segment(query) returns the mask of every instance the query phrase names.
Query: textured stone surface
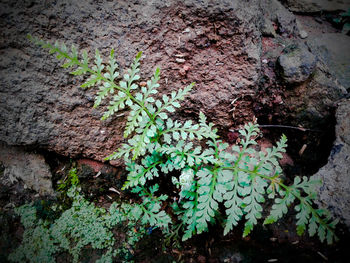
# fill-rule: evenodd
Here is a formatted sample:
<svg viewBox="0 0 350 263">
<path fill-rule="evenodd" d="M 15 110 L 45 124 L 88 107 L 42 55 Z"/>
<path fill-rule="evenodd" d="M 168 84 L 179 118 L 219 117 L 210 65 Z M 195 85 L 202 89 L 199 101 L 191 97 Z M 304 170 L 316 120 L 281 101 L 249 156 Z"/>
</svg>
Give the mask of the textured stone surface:
<svg viewBox="0 0 350 263">
<path fill-rule="evenodd" d="M 157 65 L 162 68 L 161 93 L 166 93 L 183 87 L 194 81 L 196 85 L 177 118 L 196 118 L 200 110 L 222 128 L 251 119 L 253 114 L 250 108 L 251 96 L 255 94 L 260 65 L 260 33 L 258 27 L 261 11 L 257 0 L 246 2 L 238 1 L 163 1 L 157 0 L 144 2 L 136 1 L 124 1 L 108 2 L 64 0 L 66 1 L 29 1 L 24 6 L 21 2 L 1 1 L 0 12 L 0 73 L 1 77 L 0 94 L 0 140 L 12 145 L 32 145 L 72 157 L 84 157 L 101 160 L 115 150 L 123 140 L 122 133 L 126 114 L 101 123 L 102 109 L 92 109 L 95 90 L 87 91 L 77 88 L 82 81 L 70 75 L 60 67 L 56 60 L 45 51 L 29 43 L 26 38 L 27 32 L 52 42 L 59 40 L 88 50 L 90 54 L 98 47 L 103 55 L 108 55 L 110 48 L 115 47 L 118 62 L 122 73 L 140 49 L 144 52 L 141 68 L 142 77 L 149 77 Z M 239 112 L 234 120 L 229 110 L 232 100 L 240 97 L 240 106 L 235 109 Z M 186 63 L 176 62 L 179 55 Z"/>
<path fill-rule="evenodd" d="M 327 65 L 330 71 L 339 81 L 346 89 L 350 88 L 350 36 L 342 34 L 332 33 L 322 34 L 317 37 L 308 40 L 307 43 L 312 52 Z"/>
<path fill-rule="evenodd" d="M 319 170 L 319 171 L 314 177 L 322 179 L 323 184 L 319 190 L 319 199 L 321 205 L 330 209 L 334 215 L 338 217 L 350 228 L 350 100 L 348 99 L 341 102 L 337 110 L 337 118 L 336 135 L 337 137 L 332 150 L 327 164 Z"/>
<path fill-rule="evenodd" d="M 283 124 L 288 123 L 297 126 L 301 126 L 319 130 L 332 130 L 334 125 L 334 111 L 336 108 L 336 103 L 347 94 L 347 90 L 334 76 L 338 70 L 341 72 L 343 67 L 341 63 L 339 69 L 335 64 L 331 67 L 320 56 L 319 52 L 304 43 L 315 41 L 324 34 L 323 29 L 327 32 L 335 32 L 335 29 L 325 24 L 319 24 L 315 22 L 313 17 L 298 16 L 297 27 L 301 30 L 307 31 L 309 35 L 306 41 L 299 38 L 282 38 L 280 35 L 274 38 L 268 37 L 263 37 L 262 42 L 262 59 L 268 62 L 262 65 L 262 71 L 261 84 L 263 88 L 258 96 L 256 110 L 258 119 L 266 123 Z M 317 57 L 317 61 L 316 65 L 313 58 L 305 69 L 300 61 L 306 59 L 301 51 L 294 59 L 292 51 L 290 52 L 292 59 L 296 60 L 298 66 L 295 70 L 290 72 L 300 73 L 302 82 L 291 85 L 288 81 L 276 83 L 278 69 L 278 57 L 285 56 L 288 61 L 288 57 L 283 54 L 283 50 L 287 47 L 298 47 L 311 57 Z M 327 160 L 327 154 L 325 154 L 325 163 Z M 304 74 L 305 70 L 309 71 Z"/>
<path fill-rule="evenodd" d="M 277 61 L 279 73 L 285 83 L 292 84 L 296 84 L 301 83 L 306 81 L 314 71 L 316 66 L 316 57 L 310 52 L 306 48 L 299 45 L 292 45 L 283 50 L 283 53 L 279 57 Z"/>
<path fill-rule="evenodd" d="M 341 10 L 346 11 L 349 7 L 350 9 L 350 0 L 342 0 L 338 1 L 330 0 L 282 0 L 280 1 L 292 11 L 295 12 L 310 13 L 324 11 L 337 11 Z"/>
<path fill-rule="evenodd" d="M 292 88 L 287 88 L 283 93 L 285 105 L 288 108 L 285 114 L 289 116 L 291 122 L 295 125 L 303 125 L 301 126 L 322 130 L 333 129 L 333 125 L 334 111 L 337 106 L 337 102 L 347 94 L 346 90 L 330 73 L 328 67 L 321 62 L 317 62 L 315 71 L 307 82 L 296 85 Z"/>
<path fill-rule="evenodd" d="M 37 192 L 42 195 L 49 195 L 53 193 L 50 168 L 46 163 L 44 157 L 38 154 L 24 152 L 21 148 L 17 147 L 6 146 L 5 144 L 0 144 L 0 162 L 4 168 L 4 170 L 2 174 L 1 183 L 10 185 L 20 180 L 29 188 Z"/>
<path fill-rule="evenodd" d="M 298 29 L 296 25 L 296 19 L 294 15 L 289 11 L 277 0 L 267 0 L 265 1 L 260 1 L 261 6 L 264 11 L 263 13 L 265 18 L 275 23 L 277 31 L 277 33 L 281 34 L 282 36 L 287 37 L 292 35 L 296 35 L 298 31 Z M 268 28 L 270 26 L 265 22 L 266 25 L 264 27 Z"/>
</svg>

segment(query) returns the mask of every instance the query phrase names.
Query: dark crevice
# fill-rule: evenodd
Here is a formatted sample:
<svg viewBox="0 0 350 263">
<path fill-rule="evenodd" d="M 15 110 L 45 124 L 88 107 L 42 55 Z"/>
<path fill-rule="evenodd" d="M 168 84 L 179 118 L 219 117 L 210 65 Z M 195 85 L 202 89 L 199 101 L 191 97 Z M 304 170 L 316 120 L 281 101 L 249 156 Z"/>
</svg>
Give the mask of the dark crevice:
<svg viewBox="0 0 350 263">
<path fill-rule="evenodd" d="M 288 167 L 285 171 L 288 176 L 305 175 L 310 176 L 314 174 L 328 162 L 328 158 L 331 152 L 335 138 L 335 128 L 336 122 L 335 113 L 335 109 L 333 109 L 325 120 L 317 126 L 315 126 L 316 121 L 311 120 L 310 125 L 312 129 L 304 131 L 297 129 L 278 127 L 274 127 L 262 128 L 263 135 L 274 143 L 284 134 L 287 136 L 288 140 L 287 154 L 292 158 L 294 165 Z M 287 116 L 279 116 L 278 121 L 272 123 L 278 125 L 288 125 L 298 127 L 298 125 L 295 125 L 296 121 Z M 258 115 L 259 124 L 262 125 L 267 124 L 271 124 L 266 115 Z"/>
</svg>

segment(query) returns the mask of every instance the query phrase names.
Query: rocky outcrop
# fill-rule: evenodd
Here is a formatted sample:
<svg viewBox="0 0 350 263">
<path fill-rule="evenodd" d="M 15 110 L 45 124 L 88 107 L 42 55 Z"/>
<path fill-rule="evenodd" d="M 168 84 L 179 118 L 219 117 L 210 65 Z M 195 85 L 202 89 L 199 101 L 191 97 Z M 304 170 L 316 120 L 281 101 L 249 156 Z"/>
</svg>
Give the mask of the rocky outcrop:
<svg viewBox="0 0 350 263">
<path fill-rule="evenodd" d="M 43 156 L 38 154 L 25 152 L 21 148 L 17 147 L 6 146 L 5 144 L 0 144 L 0 163 L 4 168 L 1 174 L 1 184 L 5 184 L 9 186 L 20 181 L 24 183 L 24 186 L 39 193 L 41 195 L 52 195 L 53 191 L 51 177 L 52 177 L 49 166 L 47 164 Z"/>
<path fill-rule="evenodd" d="M 101 160 L 115 150 L 124 140 L 122 133 L 127 113 L 104 122 L 100 121 L 103 109 L 92 109 L 94 95 L 97 90 L 83 90 L 78 88 L 82 80 L 69 75 L 66 70 L 60 68 L 55 58 L 27 41 L 25 34 L 29 33 L 52 42 L 57 40 L 86 49 L 93 55 L 95 48 L 99 48 L 102 54 L 108 56 L 111 47 L 115 48 L 120 69 L 123 73 L 138 51 L 142 50 L 144 54 L 141 67 L 142 77 L 150 77 L 156 66 L 162 67 L 161 94 L 184 87 L 192 82 L 196 82 L 195 88 L 183 106 L 178 118 L 196 118 L 200 110 L 221 127 L 226 127 L 249 120 L 254 115 L 251 107 L 252 97 L 256 92 L 256 82 L 259 77 L 260 63 L 260 34 L 259 27 L 261 12 L 258 0 L 242 1 L 223 0 L 219 1 L 167 1 L 155 0 L 140 4 L 140 1 L 109 1 L 105 2 L 64 0 L 66 1 L 30 1 L 25 5 L 12 1 L 1 1 L 0 12 L 1 19 L 0 44 L 0 73 L 1 77 L 0 102 L 0 140 L 10 145 L 31 145 L 71 157 L 81 157 Z M 239 98 L 240 103 L 234 120 L 229 109 L 234 98 Z"/>
<path fill-rule="evenodd" d="M 282 3 L 292 11 L 295 12 L 308 13 L 312 13 L 324 11 L 328 11 L 329 12 L 343 10 L 341 11 L 346 11 L 350 6 L 350 0 L 343 0 L 339 1 L 329 0 L 281 0 Z"/>
<path fill-rule="evenodd" d="M 336 139 L 334 143 L 333 148 L 329 157 L 327 165 L 321 168 L 315 176 L 323 181 L 323 183 L 319 190 L 319 199 L 322 206 L 330 209 L 336 217 L 338 217 L 350 228 L 350 99 L 342 101 L 338 107 L 336 116 L 337 120 L 336 131 Z"/>
</svg>

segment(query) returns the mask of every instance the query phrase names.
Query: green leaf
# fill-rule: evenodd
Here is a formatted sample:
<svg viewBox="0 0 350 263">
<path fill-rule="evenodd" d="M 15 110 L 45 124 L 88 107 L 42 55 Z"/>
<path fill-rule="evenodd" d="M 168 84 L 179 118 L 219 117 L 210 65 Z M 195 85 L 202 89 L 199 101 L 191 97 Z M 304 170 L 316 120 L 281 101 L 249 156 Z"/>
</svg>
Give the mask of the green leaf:
<svg viewBox="0 0 350 263">
<path fill-rule="evenodd" d="M 159 112 L 159 117 L 164 120 L 168 118 L 167 114 L 162 112 L 160 114 Z"/>
<path fill-rule="evenodd" d="M 253 228 L 253 224 L 249 221 L 245 223 L 244 231 L 243 233 L 243 237 L 245 237 L 249 235 Z"/>
</svg>

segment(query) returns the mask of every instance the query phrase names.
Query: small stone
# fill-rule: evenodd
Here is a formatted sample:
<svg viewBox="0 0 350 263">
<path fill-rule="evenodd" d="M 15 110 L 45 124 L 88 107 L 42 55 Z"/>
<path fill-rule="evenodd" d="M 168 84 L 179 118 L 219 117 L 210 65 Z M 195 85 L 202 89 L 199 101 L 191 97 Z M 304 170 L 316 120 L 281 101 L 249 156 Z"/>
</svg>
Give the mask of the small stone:
<svg viewBox="0 0 350 263">
<path fill-rule="evenodd" d="M 184 59 L 176 58 L 176 62 L 179 63 L 184 63 L 187 61 Z"/>
<path fill-rule="evenodd" d="M 267 65 L 268 61 L 267 59 L 263 59 L 262 61 L 265 65 L 266 63 Z"/>
<path fill-rule="evenodd" d="M 308 37 L 308 33 L 304 30 L 301 30 L 299 34 L 300 38 L 304 39 Z"/>
<path fill-rule="evenodd" d="M 315 70 L 317 61 L 315 56 L 304 47 L 297 45 L 292 45 L 285 48 L 280 56 L 277 61 L 277 67 L 278 73 L 284 82 L 290 84 L 297 84 L 305 82 L 312 74 Z"/>
</svg>

